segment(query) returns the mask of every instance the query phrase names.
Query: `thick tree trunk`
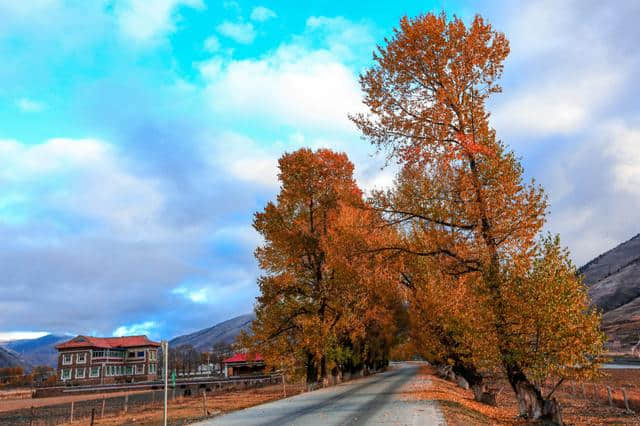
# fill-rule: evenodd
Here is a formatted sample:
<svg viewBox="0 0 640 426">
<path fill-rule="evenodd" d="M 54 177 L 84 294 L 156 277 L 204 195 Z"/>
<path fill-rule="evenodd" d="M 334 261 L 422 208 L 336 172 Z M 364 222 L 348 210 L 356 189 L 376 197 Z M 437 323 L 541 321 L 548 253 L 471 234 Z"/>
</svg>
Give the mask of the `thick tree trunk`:
<svg viewBox="0 0 640 426">
<path fill-rule="evenodd" d="M 495 395 L 490 394 L 487 390 L 483 377 L 477 370 L 473 364 L 460 361 L 457 359 L 452 367 L 452 371 L 458 376 L 464 379 L 473 393 L 475 400 L 490 405 L 495 405 Z"/>
<path fill-rule="evenodd" d="M 322 356 L 320 366 L 320 382 L 321 380 L 323 386 L 327 386 L 328 384 L 326 360 L 325 356 Z"/>
<path fill-rule="evenodd" d="M 307 352 L 306 367 L 306 383 L 309 385 L 317 382 L 317 377 L 318 373 L 313 354 Z"/>
<path fill-rule="evenodd" d="M 549 400 L 545 399 L 539 389 L 529 380 L 521 369 L 517 364 L 505 362 L 505 368 L 509 382 L 515 393 L 518 401 L 520 414 L 523 417 L 534 420 L 540 420 L 548 423 L 560 425 L 563 425 L 561 407 L 554 397 Z"/>
</svg>

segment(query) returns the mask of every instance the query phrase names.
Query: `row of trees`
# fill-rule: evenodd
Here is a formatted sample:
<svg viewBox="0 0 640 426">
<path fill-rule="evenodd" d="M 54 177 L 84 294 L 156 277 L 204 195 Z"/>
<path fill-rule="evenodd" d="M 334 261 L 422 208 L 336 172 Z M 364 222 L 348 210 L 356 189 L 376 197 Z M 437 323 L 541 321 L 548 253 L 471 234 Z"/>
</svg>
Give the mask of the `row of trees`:
<svg viewBox="0 0 640 426">
<path fill-rule="evenodd" d="M 15 367 L 8 367 L 0 368 L 0 388 L 4 387 L 11 388 L 29 386 L 42 386 L 53 385 L 56 380 L 55 370 L 49 366 L 41 366 L 33 367 L 28 373 L 20 366 Z"/>
<path fill-rule="evenodd" d="M 243 339 L 245 345 L 261 351 L 272 366 L 304 367 L 308 382 L 357 365 L 383 363 L 406 326 L 414 349 L 431 362 L 450 365 L 455 373 L 467 379 L 479 401 L 486 392 L 483 372 L 498 368 L 504 372 L 519 402 L 521 416 L 561 422 L 560 408 L 552 395 L 542 395 L 540 384 L 551 378 L 562 380 L 596 374 L 603 342 L 598 313 L 590 309 L 587 292 L 558 237 L 541 234 L 548 205 L 542 188 L 533 181 L 526 182 L 518 159 L 491 129 L 486 102 L 502 89 L 497 83 L 509 50 L 507 38 L 477 15 L 468 28 L 461 19 L 430 14 L 404 20 L 373 56 L 374 65 L 359 79 L 368 112 L 351 117 L 366 138 L 400 169 L 391 190 L 375 192 L 367 201 L 353 179 L 353 166 L 344 154 L 304 149 L 283 156 L 279 161 L 281 189 L 277 199 L 255 216 L 254 225 L 265 241 L 255 252 L 263 272 L 252 332 Z"/>
<path fill-rule="evenodd" d="M 208 365 L 212 364 L 221 366 L 223 360 L 232 355 L 234 351 L 232 345 L 224 342 L 216 342 L 209 350 L 202 351 L 195 348 L 191 345 L 181 345 L 174 348 L 169 348 L 168 360 L 168 365 L 169 371 L 175 371 L 178 373 L 192 373 L 197 372 L 199 367 L 203 365 Z"/>
<path fill-rule="evenodd" d="M 398 284 L 393 270 L 385 267 L 384 253 L 369 253 L 365 248 L 376 247 L 388 240 L 393 230 L 386 227 L 380 215 L 367 204 L 353 177 L 353 165 L 345 155 L 323 149 L 313 152 L 307 148 L 283 156 L 279 161 L 281 189 L 276 201 L 268 203 L 264 210 L 255 215 L 254 226 L 266 242 L 256 250 L 256 256 L 265 274 L 258 279 L 261 294 L 257 301 L 255 320 L 249 335 L 244 335 L 243 343 L 260 351 L 269 364 L 305 376 L 308 383 L 325 380 L 344 371 L 356 371 L 365 368 L 374 369 L 386 363 L 390 347 L 394 342 L 398 314 L 402 311 L 402 301 L 397 291 L 389 291 Z"/>
</svg>

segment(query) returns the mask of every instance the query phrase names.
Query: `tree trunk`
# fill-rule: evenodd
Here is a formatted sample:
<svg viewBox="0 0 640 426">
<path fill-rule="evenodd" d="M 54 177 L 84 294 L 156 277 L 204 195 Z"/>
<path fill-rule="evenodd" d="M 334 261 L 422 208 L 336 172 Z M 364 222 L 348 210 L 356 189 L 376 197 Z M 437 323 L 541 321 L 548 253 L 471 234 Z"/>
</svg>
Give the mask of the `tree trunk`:
<svg viewBox="0 0 640 426">
<path fill-rule="evenodd" d="M 313 355 L 314 354 L 308 353 L 307 352 L 306 369 L 306 383 L 308 384 L 312 384 L 316 382 L 317 380 L 317 369 Z"/>
<path fill-rule="evenodd" d="M 322 381 L 322 386 L 326 386 L 328 385 L 327 374 L 326 357 L 323 355 L 321 359 L 320 368 L 320 381 Z"/>
<path fill-rule="evenodd" d="M 464 362 L 459 360 L 455 360 L 452 370 L 456 375 L 462 377 L 468 384 L 473 393 L 474 397 L 476 401 L 492 405 L 496 404 L 490 404 L 492 399 L 488 394 L 486 386 L 484 383 L 484 379 L 473 364 Z"/>
<path fill-rule="evenodd" d="M 547 423 L 561 425 L 563 424 L 561 407 L 554 397 L 549 400 L 545 399 L 539 389 L 529 380 L 521 369 L 516 363 L 505 361 L 503 355 L 503 361 L 509 382 L 515 392 L 519 406 L 520 415 L 525 418 L 535 420 L 540 420 Z"/>
</svg>

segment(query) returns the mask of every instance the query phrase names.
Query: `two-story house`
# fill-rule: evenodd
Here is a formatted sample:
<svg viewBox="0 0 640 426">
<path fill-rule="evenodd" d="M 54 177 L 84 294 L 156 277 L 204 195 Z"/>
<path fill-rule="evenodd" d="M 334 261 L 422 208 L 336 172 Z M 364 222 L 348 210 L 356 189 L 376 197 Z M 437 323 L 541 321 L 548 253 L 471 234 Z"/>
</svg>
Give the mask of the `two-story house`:
<svg viewBox="0 0 640 426">
<path fill-rule="evenodd" d="M 59 352 L 58 357 L 57 376 L 59 381 L 68 384 L 100 384 L 125 382 L 157 380 L 158 362 L 158 350 L 160 343 L 149 340 L 146 336 L 108 337 L 94 337 L 81 335 L 55 346 Z"/>
</svg>

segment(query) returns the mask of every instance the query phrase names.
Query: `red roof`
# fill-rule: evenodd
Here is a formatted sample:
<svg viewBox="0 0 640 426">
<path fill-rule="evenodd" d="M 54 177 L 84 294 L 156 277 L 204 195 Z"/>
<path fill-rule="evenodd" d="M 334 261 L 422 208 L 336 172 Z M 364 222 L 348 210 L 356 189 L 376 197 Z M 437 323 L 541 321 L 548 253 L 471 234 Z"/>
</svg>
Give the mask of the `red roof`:
<svg viewBox="0 0 640 426">
<path fill-rule="evenodd" d="M 92 347 L 105 349 L 138 347 L 145 346 L 150 346 L 159 347 L 160 343 L 149 340 L 146 335 L 118 337 L 96 337 L 80 335 L 66 342 L 56 345 L 56 349 L 63 349 L 87 347 Z"/>
<path fill-rule="evenodd" d="M 231 357 L 224 360 L 223 361 L 224 363 L 245 362 L 257 362 L 264 361 L 264 360 L 261 355 L 257 353 L 251 358 L 249 358 L 249 354 L 245 353 L 238 353 Z"/>
</svg>

